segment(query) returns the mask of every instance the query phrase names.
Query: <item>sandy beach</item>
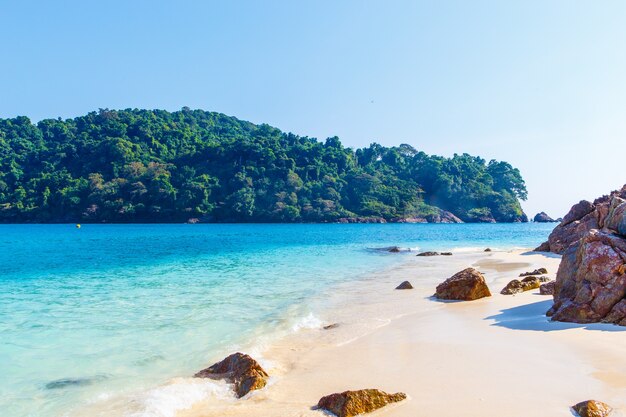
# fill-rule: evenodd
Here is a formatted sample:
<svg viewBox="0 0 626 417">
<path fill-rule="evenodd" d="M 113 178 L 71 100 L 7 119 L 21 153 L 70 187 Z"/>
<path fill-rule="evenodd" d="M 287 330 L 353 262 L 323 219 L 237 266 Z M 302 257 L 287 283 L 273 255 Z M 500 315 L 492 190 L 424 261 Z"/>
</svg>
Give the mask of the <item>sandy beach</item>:
<svg viewBox="0 0 626 417">
<path fill-rule="evenodd" d="M 405 255 L 408 262 L 383 274 L 339 288 L 328 298 L 329 308 L 322 317 L 322 325 L 338 323 L 338 327 L 328 330 L 319 327 L 301 331 L 272 343 L 261 351 L 252 352 L 272 376 L 268 386 L 241 399 L 204 400 L 177 414 L 181 417 L 239 416 L 318 416 L 324 413 L 313 408 L 321 396 L 350 389 L 377 388 L 390 392 L 405 392 L 409 399 L 370 414 L 403 417 L 425 415 L 450 416 L 571 416 L 570 406 L 582 400 L 596 399 L 614 406 L 616 416 L 626 409 L 623 390 L 626 386 L 626 366 L 624 328 L 611 325 L 584 325 L 550 322 L 544 314 L 552 302 L 552 296 L 542 296 L 535 290 L 512 296 L 501 295 L 500 290 L 520 273 L 544 266 L 553 279 L 561 259 L 557 256 L 523 251 L 500 252 L 470 251 L 428 258 Z M 441 302 L 432 298 L 435 286 L 467 265 L 483 271 L 493 296 L 468 302 Z M 416 289 L 396 292 L 395 286 L 404 280 L 410 280 Z"/>
</svg>

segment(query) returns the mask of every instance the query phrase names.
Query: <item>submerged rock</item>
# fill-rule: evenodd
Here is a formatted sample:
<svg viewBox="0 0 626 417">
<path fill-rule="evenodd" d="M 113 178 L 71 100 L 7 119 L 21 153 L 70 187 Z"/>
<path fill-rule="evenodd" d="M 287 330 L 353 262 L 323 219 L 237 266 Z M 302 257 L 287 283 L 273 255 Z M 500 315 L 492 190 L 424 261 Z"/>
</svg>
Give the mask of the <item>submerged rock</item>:
<svg viewBox="0 0 626 417">
<path fill-rule="evenodd" d="M 51 381 L 45 384 L 45 388 L 51 390 L 60 389 L 90 385 L 96 382 L 106 379 L 105 376 L 100 375 L 95 377 L 73 378 L 64 378 Z"/>
<path fill-rule="evenodd" d="M 413 289 L 413 288 L 412 284 L 408 281 L 405 281 L 403 282 L 394 289 L 398 290 L 402 290 Z"/>
<path fill-rule="evenodd" d="M 416 255 L 417 256 L 437 256 L 441 254 L 439 252 L 431 251 L 425 251 L 427 252 L 422 252 Z"/>
<path fill-rule="evenodd" d="M 599 401 L 592 400 L 589 400 L 578 403 L 571 408 L 581 417 L 607 417 L 612 411 L 611 407 L 604 403 Z"/>
<path fill-rule="evenodd" d="M 225 379 L 234 384 L 234 390 L 238 397 L 242 397 L 252 390 L 260 389 L 266 386 L 268 377 L 267 372 L 253 359 L 248 355 L 239 352 L 231 355 L 219 362 L 195 374 L 194 377 L 200 378 Z"/>
<path fill-rule="evenodd" d="M 485 297 L 492 296 L 482 274 L 474 268 L 468 268 L 457 273 L 437 286 L 435 296 L 440 299 L 451 300 L 474 300 Z"/>
<path fill-rule="evenodd" d="M 398 402 L 406 399 L 406 394 L 402 393 L 389 394 L 377 389 L 364 389 L 355 391 L 347 391 L 340 393 L 331 394 L 320 399 L 318 403 L 318 407 L 331 412 L 338 417 L 353 417 L 357 415 L 371 412 L 392 403 Z"/>
</svg>

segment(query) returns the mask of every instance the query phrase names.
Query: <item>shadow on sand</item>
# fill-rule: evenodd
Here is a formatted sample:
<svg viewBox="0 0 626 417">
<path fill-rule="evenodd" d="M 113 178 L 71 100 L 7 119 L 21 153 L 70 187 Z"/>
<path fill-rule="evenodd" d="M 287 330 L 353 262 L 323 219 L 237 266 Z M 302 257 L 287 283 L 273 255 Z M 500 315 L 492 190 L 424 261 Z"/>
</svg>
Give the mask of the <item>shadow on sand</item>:
<svg viewBox="0 0 626 417">
<path fill-rule="evenodd" d="M 560 258 L 563 256 L 562 255 L 549 252 L 528 251 L 527 251 L 520 254 L 520 255 L 524 256 L 535 255 L 541 255 L 548 258 Z"/>
<path fill-rule="evenodd" d="M 545 332 L 558 331 L 576 328 L 583 328 L 588 330 L 614 332 L 626 331 L 626 327 L 617 326 L 612 324 L 597 323 L 589 324 L 581 324 L 550 321 L 545 314 L 552 304 L 552 300 L 546 300 L 511 308 L 505 309 L 498 314 L 484 318 L 487 320 L 494 320 L 493 326 L 498 326 L 516 330 L 540 331 Z"/>
</svg>

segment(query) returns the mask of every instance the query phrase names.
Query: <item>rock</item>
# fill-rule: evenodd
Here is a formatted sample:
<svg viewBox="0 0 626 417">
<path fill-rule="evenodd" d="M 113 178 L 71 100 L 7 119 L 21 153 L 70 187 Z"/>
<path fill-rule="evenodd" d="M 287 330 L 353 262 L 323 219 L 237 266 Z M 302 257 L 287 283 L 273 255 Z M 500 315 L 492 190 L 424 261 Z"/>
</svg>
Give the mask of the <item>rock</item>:
<svg viewBox="0 0 626 417">
<path fill-rule="evenodd" d="M 554 304 L 548 313 L 556 321 L 587 323 L 602 321 L 624 325 L 623 315 L 624 307 L 623 299 L 626 294 L 626 240 L 618 235 L 591 229 L 585 237 L 568 248 L 563 255 L 557 274 L 554 292 Z"/>
<path fill-rule="evenodd" d="M 593 203 L 585 200 L 581 201 L 572 207 L 568 213 L 555 228 L 550 235 L 547 241 L 534 250 L 538 251 L 550 251 L 562 255 L 568 247 L 582 238 L 592 229 L 598 229 L 626 235 L 626 222 L 624 214 L 626 210 L 626 184 L 622 189 L 596 199 Z"/>
<path fill-rule="evenodd" d="M 499 292 L 504 295 L 510 295 L 520 293 L 524 291 L 523 288 L 521 281 L 517 279 L 515 279 L 511 281 Z"/>
<path fill-rule="evenodd" d="M 454 254 L 451 252 L 441 252 L 440 255 L 445 256 L 451 256 Z"/>
<path fill-rule="evenodd" d="M 188 224 L 195 224 L 200 223 L 200 219 L 196 218 L 189 218 L 187 221 Z"/>
<path fill-rule="evenodd" d="M 332 324 L 331 324 L 324 326 L 323 327 L 324 330 L 329 330 L 334 329 L 340 326 L 339 325 L 338 323 L 334 323 Z"/>
<path fill-rule="evenodd" d="M 543 283 L 548 282 L 552 281 L 551 280 L 549 277 L 545 276 L 540 276 L 539 278 L 538 276 L 538 280 Z"/>
<path fill-rule="evenodd" d="M 535 222 L 544 223 L 555 222 L 555 220 L 553 219 L 544 212 L 539 212 L 541 213 L 536 214 L 533 220 Z"/>
<path fill-rule="evenodd" d="M 474 300 L 485 297 L 491 296 L 483 275 L 478 271 L 472 268 L 468 268 L 457 273 L 437 286 L 435 296 L 440 299 L 451 300 Z"/>
<path fill-rule="evenodd" d="M 540 268 L 530 272 L 525 272 L 520 274 L 519 276 L 522 277 L 528 276 L 539 275 L 547 274 L 548 272 L 546 268 Z"/>
<path fill-rule="evenodd" d="M 533 276 L 529 276 L 521 280 L 515 279 L 511 281 L 502 289 L 501 294 L 506 295 L 510 295 L 515 294 L 534 289 L 539 288 L 541 284 L 541 282 L 537 277 Z"/>
<path fill-rule="evenodd" d="M 539 288 L 541 296 L 542 295 L 554 295 L 555 281 L 551 281 L 541 285 Z"/>
<path fill-rule="evenodd" d="M 491 248 L 487 248 L 483 251 L 486 252 L 490 252 L 493 250 Z"/>
<path fill-rule="evenodd" d="M 398 290 L 402 290 L 413 289 L 413 288 L 412 284 L 408 281 L 405 281 L 403 282 L 394 289 Z"/>
<path fill-rule="evenodd" d="M 549 241 L 544 241 L 546 242 L 542 242 L 540 245 L 533 249 L 534 252 L 551 252 L 550 248 L 550 244 Z"/>
<path fill-rule="evenodd" d="M 581 417 L 607 417 L 612 411 L 611 407 L 606 404 L 605 403 L 593 400 L 589 400 L 578 403 L 571 408 Z"/>
<path fill-rule="evenodd" d="M 234 390 L 238 397 L 242 397 L 252 390 L 260 389 L 266 386 L 268 377 L 267 372 L 253 359 L 247 355 L 239 352 L 231 355 L 219 362 L 195 374 L 194 377 L 201 378 L 225 379 L 234 384 Z"/>
<path fill-rule="evenodd" d="M 395 246 L 390 248 L 389 248 L 388 252 L 394 253 L 398 253 L 402 250 L 399 247 Z"/>
<path fill-rule="evenodd" d="M 416 256 L 436 256 L 441 255 L 437 252 L 431 251 L 428 251 L 417 254 Z"/>
<path fill-rule="evenodd" d="M 377 389 L 363 389 L 365 390 L 349 391 L 332 394 L 321 398 L 318 403 L 318 407 L 331 412 L 338 417 L 352 417 L 357 415 L 371 412 L 392 403 L 398 402 L 406 399 L 406 394 L 402 393 L 389 394 Z"/>
</svg>

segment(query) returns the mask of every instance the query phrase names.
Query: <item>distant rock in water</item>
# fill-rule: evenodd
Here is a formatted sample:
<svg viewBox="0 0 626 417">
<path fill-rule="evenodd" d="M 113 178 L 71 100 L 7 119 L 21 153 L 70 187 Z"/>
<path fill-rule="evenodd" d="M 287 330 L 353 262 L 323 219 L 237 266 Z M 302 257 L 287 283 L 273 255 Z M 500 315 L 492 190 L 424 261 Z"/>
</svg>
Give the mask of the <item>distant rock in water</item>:
<svg viewBox="0 0 626 417">
<path fill-rule="evenodd" d="M 461 219 L 452 213 L 448 211 L 443 210 L 433 207 L 436 212 L 422 217 L 421 216 L 415 217 L 407 217 L 394 220 L 394 222 L 401 223 L 465 223 Z"/>
<path fill-rule="evenodd" d="M 437 252 L 433 251 L 428 251 L 417 254 L 416 256 L 427 257 L 432 256 L 436 256 L 441 255 Z"/>
<path fill-rule="evenodd" d="M 542 223 L 546 223 L 555 222 L 557 221 L 553 219 L 544 212 L 539 212 L 541 213 L 536 214 L 533 220 L 535 222 Z"/>
<path fill-rule="evenodd" d="M 200 378 L 225 379 L 234 384 L 234 390 L 238 397 L 242 397 L 252 390 L 260 389 L 266 386 L 268 377 L 267 372 L 253 359 L 248 355 L 239 352 L 229 356 L 223 360 L 195 374 L 194 377 Z"/>
<path fill-rule="evenodd" d="M 344 217 L 336 220 L 336 223 L 359 223 L 363 224 L 372 223 L 387 223 L 387 220 L 381 217 Z"/>
<path fill-rule="evenodd" d="M 447 300 L 461 300 L 468 301 L 490 296 L 491 294 L 483 276 L 480 272 L 473 268 L 468 268 L 457 273 L 437 286 L 435 296 L 437 298 Z"/>
<path fill-rule="evenodd" d="M 397 253 L 401 251 L 399 247 L 395 246 L 393 247 L 391 247 L 388 251 L 393 253 Z"/>
<path fill-rule="evenodd" d="M 339 417 L 352 417 L 374 411 L 392 403 L 398 402 L 406 399 L 406 394 L 402 393 L 389 394 L 377 389 L 365 389 L 356 391 L 345 391 L 341 393 L 337 393 L 322 397 L 318 403 L 318 408 L 329 411 Z"/>
<path fill-rule="evenodd" d="M 408 281 L 405 281 L 403 282 L 394 289 L 398 290 L 402 290 L 413 289 L 413 288 L 412 284 Z"/>
<path fill-rule="evenodd" d="M 571 408 L 581 417 L 608 417 L 612 410 L 610 406 L 602 402 L 593 400 L 589 400 L 578 403 Z"/>
<path fill-rule="evenodd" d="M 45 385 L 45 388 L 51 390 L 68 388 L 75 387 L 86 386 L 106 379 L 105 376 L 100 375 L 95 377 L 85 378 L 65 378 L 56 380 L 49 382 Z"/>
<path fill-rule="evenodd" d="M 626 211 L 626 184 L 622 189 L 596 199 L 593 203 L 583 200 L 573 206 L 561 222 L 552 232 L 547 241 L 535 249 L 536 251 L 551 252 L 559 254 L 563 254 L 568 247 L 577 242 L 587 234 L 591 229 L 609 229 L 626 236 L 626 221 L 620 225 L 620 219 L 624 219 L 623 213 Z"/>
</svg>

